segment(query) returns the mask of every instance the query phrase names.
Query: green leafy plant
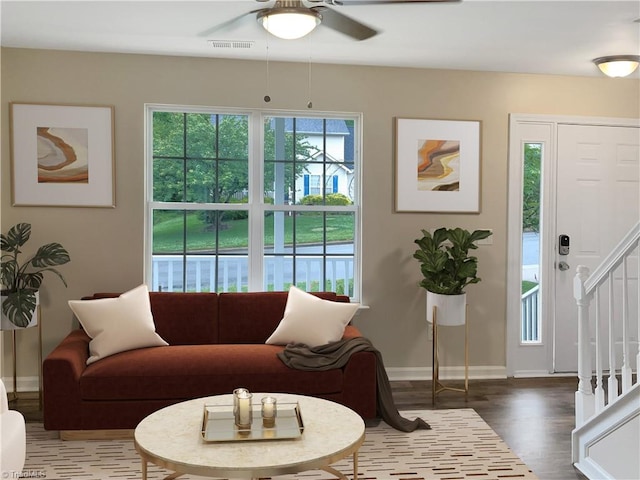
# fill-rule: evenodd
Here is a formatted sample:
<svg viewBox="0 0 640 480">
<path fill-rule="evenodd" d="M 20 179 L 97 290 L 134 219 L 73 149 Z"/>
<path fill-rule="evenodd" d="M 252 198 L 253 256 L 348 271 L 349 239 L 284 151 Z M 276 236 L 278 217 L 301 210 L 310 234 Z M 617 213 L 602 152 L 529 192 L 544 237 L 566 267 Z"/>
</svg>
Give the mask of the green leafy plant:
<svg viewBox="0 0 640 480">
<path fill-rule="evenodd" d="M 0 247 L 2 251 L 0 266 L 0 282 L 2 286 L 1 293 L 3 297 L 2 312 L 16 327 L 28 327 L 36 307 L 36 293 L 39 289 L 43 280 L 43 273 L 47 271 L 52 272 L 60 278 L 65 286 L 67 285 L 62 275 L 52 267 L 67 264 L 70 260 L 68 252 L 58 243 L 49 243 L 40 247 L 35 254 L 21 265 L 18 256 L 22 253 L 21 249 L 29 239 L 31 234 L 31 225 L 27 223 L 19 223 L 14 226 L 5 234 L 0 234 Z"/>
<path fill-rule="evenodd" d="M 476 241 L 484 239 L 490 236 L 492 232 L 488 230 L 476 230 L 472 232 L 461 228 L 449 229 L 440 227 L 431 234 L 428 230 L 422 230 L 423 236 L 413 241 L 420 247 L 413 255 L 420 263 L 420 267 L 424 278 L 419 285 L 432 293 L 451 295 L 463 294 L 467 285 L 477 283 L 481 280 L 477 275 L 477 257 L 469 255 L 469 250 L 477 248 Z"/>
</svg>

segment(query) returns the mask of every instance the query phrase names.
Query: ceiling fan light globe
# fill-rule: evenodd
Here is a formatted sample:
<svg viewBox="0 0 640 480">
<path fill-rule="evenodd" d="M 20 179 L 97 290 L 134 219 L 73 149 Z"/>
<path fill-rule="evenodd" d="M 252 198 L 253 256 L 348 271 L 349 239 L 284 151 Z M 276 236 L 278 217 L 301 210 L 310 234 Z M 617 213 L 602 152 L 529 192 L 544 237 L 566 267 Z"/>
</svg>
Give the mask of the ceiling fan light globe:
<svg viewBox="0 0 640 480">
<path fill-rule="evenodd" d="M 317 25 L 321 23 L 321 18 L 318 13 L 311 11 L 288 11 L 270 11 L 258 16 L 258 20 L 268 32 L 277 37 L 288 40 L 301 38 L 313 31 Z"/>
<path fill-rule="evenodd" d="M 640 62 L 640 56 L 634 55 L 620 55 L 616 56 L 600 57 L 593 60 L 593 61 L 604 74 L 610 77 L 625 77 L 633 73 L 637 69 Z"/>
</svg>

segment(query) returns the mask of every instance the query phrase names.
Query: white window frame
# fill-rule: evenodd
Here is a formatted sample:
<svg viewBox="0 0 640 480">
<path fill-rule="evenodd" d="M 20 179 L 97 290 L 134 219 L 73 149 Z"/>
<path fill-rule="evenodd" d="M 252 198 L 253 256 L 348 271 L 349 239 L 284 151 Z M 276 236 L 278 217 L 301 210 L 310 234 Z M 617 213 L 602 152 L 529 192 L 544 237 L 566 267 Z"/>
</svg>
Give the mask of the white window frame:
<svg viewBox="0 0 640 480">
<path fill-rule="evenodd" d="M 152 281 L 153 211 L 157 209 L 168 210 L 202 210 L 204 205 L 210 210 L 247 210 L 249 214 L 248 233 L 248 262 L 249 268 L 248 291 L 263 291 L 264 214 L 269 211 L 300 212 L 353 212 L 354 216 L 353 294 L 350 300 L 358 302 L 362 297 L 361 285 L 362 271 L 361 251 L 362 229 L 361 201 L 362 159 L 362 129 L 363 119 L 361 113 L 290 111 L 176 105 L 154 104 L 145 104 L 144 125 L 145 134 L 144 191 L 145 204 L 144 219 L 144 281 L 151 289 Z M 249 143 L 248 156 L 249 181 L 248 190 L 249 201 L 245 204 L 216 203 L 158 202 L 153 200 L 153 137 L 152 124 L 154 112 L 199 113 L 229 115 L 247 115 L 249 119 L 248 139 Z M 263 118 L 276 116 L 283 117 L 338 119 L 354 120 L 354 162 L 356 186 L 353 197 L 353 205 L 347 206 L 273 205 L 264 202 L 264 165 L 263 152 L 264 141 Z"/>
</svg>

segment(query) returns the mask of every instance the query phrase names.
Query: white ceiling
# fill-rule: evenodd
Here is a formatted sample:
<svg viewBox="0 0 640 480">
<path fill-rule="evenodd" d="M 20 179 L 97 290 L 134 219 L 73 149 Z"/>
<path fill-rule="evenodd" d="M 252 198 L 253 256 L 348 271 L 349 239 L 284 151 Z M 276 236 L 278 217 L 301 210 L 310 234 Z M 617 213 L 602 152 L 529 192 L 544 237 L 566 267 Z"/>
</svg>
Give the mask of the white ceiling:
<svg viewBox="0 0 640 480">
<path fill-rule="evenodd" d="M 570 0 L 566 1 L 526 0 L 504 1 L 464 0 L 458 3 L 432 4 L 356 5 L 331 7 L 378 30 L 379 34 L 367 40 L 357 41 L 321 25 L 304 39 L 284 41 L 271 36 L 256 23 L 255 14 L 246 15 L 230 26 L 207 36 L 201 33 L 249 11 L 273 5 L 274 1 L 259 3 L 253 0 L 219 1 L 15 1 L 1 0 L 1 45 L 11 47 L 159 54 L 285 61 L 415 67 L 590 76 L 601 75 L 591 61 L 595 57 L 616 54 L 640 54 L 640 0 Z M 212 48 L 207 39 L 254 41 L 252 48 Z"/>
</svg>

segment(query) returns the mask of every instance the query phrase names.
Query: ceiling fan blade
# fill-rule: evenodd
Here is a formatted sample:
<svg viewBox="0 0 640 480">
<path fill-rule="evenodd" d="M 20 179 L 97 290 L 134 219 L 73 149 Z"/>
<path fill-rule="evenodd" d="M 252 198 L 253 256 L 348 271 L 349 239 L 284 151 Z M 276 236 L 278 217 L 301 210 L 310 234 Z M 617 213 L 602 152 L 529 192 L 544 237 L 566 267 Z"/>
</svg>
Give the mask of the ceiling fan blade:
<svg viewBox="0 0 640 480">
<path fill-rule="evenodd" d="M 197 34 L 198 36 L 205 37 L 219 30 L 222 30 L 228 27 L 242 19 L 248 15 L 256 13 L 270 9 L 264 9 L 259 9 L 250 11 L 242 14 L 224 22 L 216 25 Z"/>
<path fill-rule="evenodd" d="M 347 6 L 360 5 L 393 4 L 412 3 L 459 3 L 463 0 L 325 0 L 325 2 L 334 5 L 343 5 Z"/>
<path fill-rule="evenodd" d="M 358 40 L 364 40 L 372 37 L 379 32 L 357 21 L 330 8 L 320 6 L 318 7 L 312 7 L 311 9 L 319 12 L 322 16 L 322 20 L 321 24 L 346 35 Z"/>
</svg>

